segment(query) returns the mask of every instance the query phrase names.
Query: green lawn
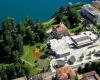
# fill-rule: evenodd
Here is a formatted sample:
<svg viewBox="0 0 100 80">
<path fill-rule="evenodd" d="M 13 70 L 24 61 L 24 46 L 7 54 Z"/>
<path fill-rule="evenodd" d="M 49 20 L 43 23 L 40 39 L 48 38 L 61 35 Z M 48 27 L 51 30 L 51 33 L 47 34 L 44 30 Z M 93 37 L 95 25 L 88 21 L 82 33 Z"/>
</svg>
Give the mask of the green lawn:
<svg viewBox="0 0 100 80">
<path fill-rule="evenodd" d="M 36 58 L 33 57 L 32 52 L 34 48 L 34 46 L 31 46 L 27 45 L 29 46 L 24 46 L 24 54 L 22 58 L 32 64 L 33 64 L 36 59 Z"/>
<path fill-rule="evenodd" d="M 49 65 L 49 60 L 48 59 L 42 60 L 38 58 L 36 58 L 32 55 L 32 51 L 36 48 L 37 45 L 32 46 L 28 45 L 26 46 L 24 46 L 24 54 L 21 59 L 22 59 L 22 62 L 23 60 L 26 64 L 26 65 L 29 69 L 30 74 L 33 75 L 39 74 L 43 68 Z M 41 63 L 39 62 L 44 61 Z M 43 54 L 43 53 L 42 52 L 42 54 Z M 37 62 L 36 63 L 36 61 L 37 61 Z"/>
</svg>

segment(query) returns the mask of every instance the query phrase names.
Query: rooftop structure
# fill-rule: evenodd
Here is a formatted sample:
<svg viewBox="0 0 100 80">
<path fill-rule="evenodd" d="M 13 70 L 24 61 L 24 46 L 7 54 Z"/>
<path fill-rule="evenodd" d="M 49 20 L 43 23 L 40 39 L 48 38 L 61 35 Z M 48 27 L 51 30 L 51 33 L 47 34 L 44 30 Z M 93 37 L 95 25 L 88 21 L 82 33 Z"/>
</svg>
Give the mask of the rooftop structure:
<svg viewBox="0 0 100 80">
<path fill-rule="evenodd" d="M 56 60 L 54 65 L 52 66 L 56 69 L 62 67 L 67 63 L 62 60 Z"/>
<path fill-rule="evenodd" d="M 92 42 L 88 36 L 84 35 L 74 35 L 76 36 L 72 36 L 72 39 L 76 47 L 79 47 L 92 43 Z"/>
<path fill-rule="evenodd" d="M 66 66 L 56 69 L 56 73 L 57 77 L 58 80 L 66 80 L 73 79 L 74 80 L 76 76 L 76 74 L 74 70 L 70 67 Z"/>
<path fill-rule="evenodd" d="M 64 36 L 68 36 L 69 34 L 69 32 L 66 26 L 62 23 L 58 24 L 53 26 L 51 34 L 52 34 L 54 38 L 59 39 L 60 39 Z"/>
<path fill-rule="evenodd" d="M 93 71 L 83 74 L 83 78 L 79 80 L 100 80 L 100 78 L 96 72 L 94 71 Z"/>
<path fill-rule="evenodd" d="M 90 37 L 91 40 L 96 40 L 97 39 L 97 35 L 96 35 L 90 31 L 87 31 L 79 33 L 82 35 L 86 35 L 86 36 Z"/>
<path fill-rule="evenodd" d="M 77 59 L 73 56 L 72 55 L 68 61 L 68 64 L 74 64 L 76 60 Z"/>
<path fill-rule="evenodd" d="M 94 23 L 99 24 L 100 24 L 100 1 L 95 1 L 90 4 L 88 4 L 84 5 L 82 9 L 81 10 L 81 14 L 88 19 Z"/>
<path fill-rule="evenodd" d="M 100 12 L 100 1 L 93 1 L 91 5 L 95 8 L 99 10 Z"/>
</svg>

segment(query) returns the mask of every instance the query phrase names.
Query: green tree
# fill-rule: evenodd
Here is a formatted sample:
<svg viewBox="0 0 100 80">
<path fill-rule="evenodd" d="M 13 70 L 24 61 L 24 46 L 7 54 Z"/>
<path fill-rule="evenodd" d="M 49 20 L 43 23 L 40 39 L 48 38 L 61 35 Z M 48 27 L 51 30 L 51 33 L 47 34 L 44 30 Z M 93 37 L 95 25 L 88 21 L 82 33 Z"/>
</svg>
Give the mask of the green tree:
<svg viewBox="0 0 100 80">
<path fill-rule="evenodd" d="M 12 51 L 10 58 L 10 60 L 14 63 L 19 62 L 20 58 L 20 54 L 19 54 L 18 50 L 14 50 L 16 51 Z"/>
<path fill-rule="evenodd" d="M 18 33 L 22 35 L 23 36 L 25 36 L 26 28 L 23 21 L 22 23 L 21 21 L 21 23 L 17 25 L 17 29 Z"/>
<path fill-rule="evenodd" d="M 73 28 L 77 26 L 79 21 L 79 15 L 77 11 L 78 10 L 76 10 L 69 8 L 68 9 L 68 13 L 67 11 L 68 19 L 68 20 L 71 26 L 69 27 Z"/>
<path fill-rule="evenodd" d="M 81 66 L 79 66 L 78 71 L 79 73 L 83 73 L 83 70 Z"/>
<path fill-rule="evenodd" d="M 16 37 L 15 42 L 15 48 L 19 51 L 20 55 L 23 53 L 23 39 L 22 35 L 18 34 Z"/>
<path fill-rule="evenodd" d="M 26 34 L 24 38 L 24 42 L 27 43 L 32 44 L 36 43 L 34 41 L 36 34 L 30 29 L 32 28 L 27 28 L 26 30 Z"/>
<path fill-rule="evenodd" d="M 4 54 L 3 52 L 4 56 L 3 54 L 4 59 L 3 59 L 5 63 L 9 62 L 10 57 L 11 53 L 11 48 L 8 46 L 4 46 L 4 52 L 3 50 Z"/>
<path fill-rule="evenodd" d="M 45 41 L 47 37 L 47 32 L 46 34 L 45 29 L 42 23 L 38 21 L 34 23 L 33 30 L 35 34 L 35 42 L 41 42 Z"/>
<path fill-rule="evenodd" d="M 2 22 L 2 26 L 3 30 L 8 30 L 12 31 L 15 26 L 15 22 L 13 18 L 7 17 L 9 18 L 7 18 Z"/>
<path fill-rule="evenodd" d="M 4 35 L 4 41 L 6 44 L 7 45 L 11 47 L 13 47 L 13 38 L 10 31 L 9 30 L 5 30 Z"/>
<path fill-rule="evenodd" d="M 92 64 L 89 63 L 85 64 L 85 66 L 84 71 L 87 72 L 91 71 L 92 69 L 91 65 Z"/>
<path fill-rule="evenodd" d="M 97 25 L 97 28 L 99 34 L 100 32 L 100 25 Z"/>
</svg>

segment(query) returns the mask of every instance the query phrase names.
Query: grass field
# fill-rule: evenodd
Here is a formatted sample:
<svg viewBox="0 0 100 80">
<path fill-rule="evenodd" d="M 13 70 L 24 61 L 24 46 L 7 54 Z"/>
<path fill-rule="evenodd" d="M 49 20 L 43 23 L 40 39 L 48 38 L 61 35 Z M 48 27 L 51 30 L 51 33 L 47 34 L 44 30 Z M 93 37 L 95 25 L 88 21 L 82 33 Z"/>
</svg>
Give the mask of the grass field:
<svg viewBox="0 0 100 80">
<path fill-rule="evenodd" d="M 24 54 L 21 59 L 22 59 L 22 62 L 23 60 L 26 64 L 26 65 L 29 69 L 31 75 L 35 75 L 40 73 L 43 69 L 45 67 L 49 65 L 49 60 L 47 59 L 42 60 L 39 58 L 34 57 L 32 53 L 34 49 L 35 49 L 37 45 L 32 46 L 28 45 L 26 46 L 24 46 Z M 45 54 L 43 52 L 40 54 Z"/>
</svg>

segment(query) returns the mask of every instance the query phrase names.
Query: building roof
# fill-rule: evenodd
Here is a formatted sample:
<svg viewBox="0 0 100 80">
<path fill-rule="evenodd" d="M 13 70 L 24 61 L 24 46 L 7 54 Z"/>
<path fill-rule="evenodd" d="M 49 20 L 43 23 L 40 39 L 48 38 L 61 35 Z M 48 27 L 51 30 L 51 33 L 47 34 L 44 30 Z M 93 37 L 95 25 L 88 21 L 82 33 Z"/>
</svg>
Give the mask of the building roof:
<svg viewBox="0 0 100 80">
<path fill-rule="evenodd" d="M 74 64 L 76 60 L 77 59 L 73 56 L 72 55 L 68 61 L 69 64 Z"/>
<path fill-rule="evenodd" d="M 66 64 L 66 62 L 62 60 L 56 60 L 55 63 L 54 68 L 56 69 L 62 67 Z"/>
<path fill-rule="evenodd" d="M 75 72 L 71 67 L 65 66 L 64 67 L 58 68 L 56 71 L 56 73 L 58 80 L 68 80 L 76 77 L 76 73 Z"/>
<path fill-rule="evenodd" d="M 56 30 L 58 32 L 68 31 L 67 27 L 63 24 L 62 23 L 60 24 L 54 25 L 53 30 Z"/>
<path fill-rule="evenodd" d="M 22 77 L 14 79 L 12 80 L 27 80 L 26 76 Z"/>
<path fill-rule="evenodd" d="M 92 43 L 94 41 L 91 41 L 89 37 L 85 35 L 80 35 L 82 34 L 78 35 L 72 36 L 72 39 L 75 45 L 79 47 L 80 46 L 85 45 L 89 43 Z"/>
<path fill-rule="evenodd" d="M 95 8 L 99 10 L 100 12 L 100 1 L 93 1 L 91 5 Z"/>
<path fill-rule="evenodd" d="M 83 74 L 83 78 L 79 80 L 100 80 L 100 78 L 96 72 L 94 71 L 93 71 Z"/>
<path fill-rule="evenodd" d="M 55 25 L 53 25 L 53 26 L 51 34 L 53 38 L 60 39 L 64 36 L 68 36 L 70 34 L 69 31 L 66 26 L 62 23 Z"/>
<path fill-rule="evenodd" d="M 97 35 L 96 35 L 90 31 L 87 31 L 79 33 L 82 35 L 85 35 L 91 38 L 91 40 L 96 40 L 97 39 Z"/>
<path fill-rule="evenodd" d="M 99 15 L 100 17 L 100 11 L 94 7 L 90 4 L 87 4 L 83 6 L 83 10 L 84 9 L 90 13 L 91 15 L 95 16 Z"/>
<path fill-rule="evenodd" d="M 52 51 L 56 52 L 56 54 L 61 55 L 66 54 L 64 53 L 69 53 L 70 51 L 68 44 L 65 39 L 67 38 L 63 39 L 58 39 L 60 40 L 54 39 L 50 40 L 50 44 Z"/>
</svg>

